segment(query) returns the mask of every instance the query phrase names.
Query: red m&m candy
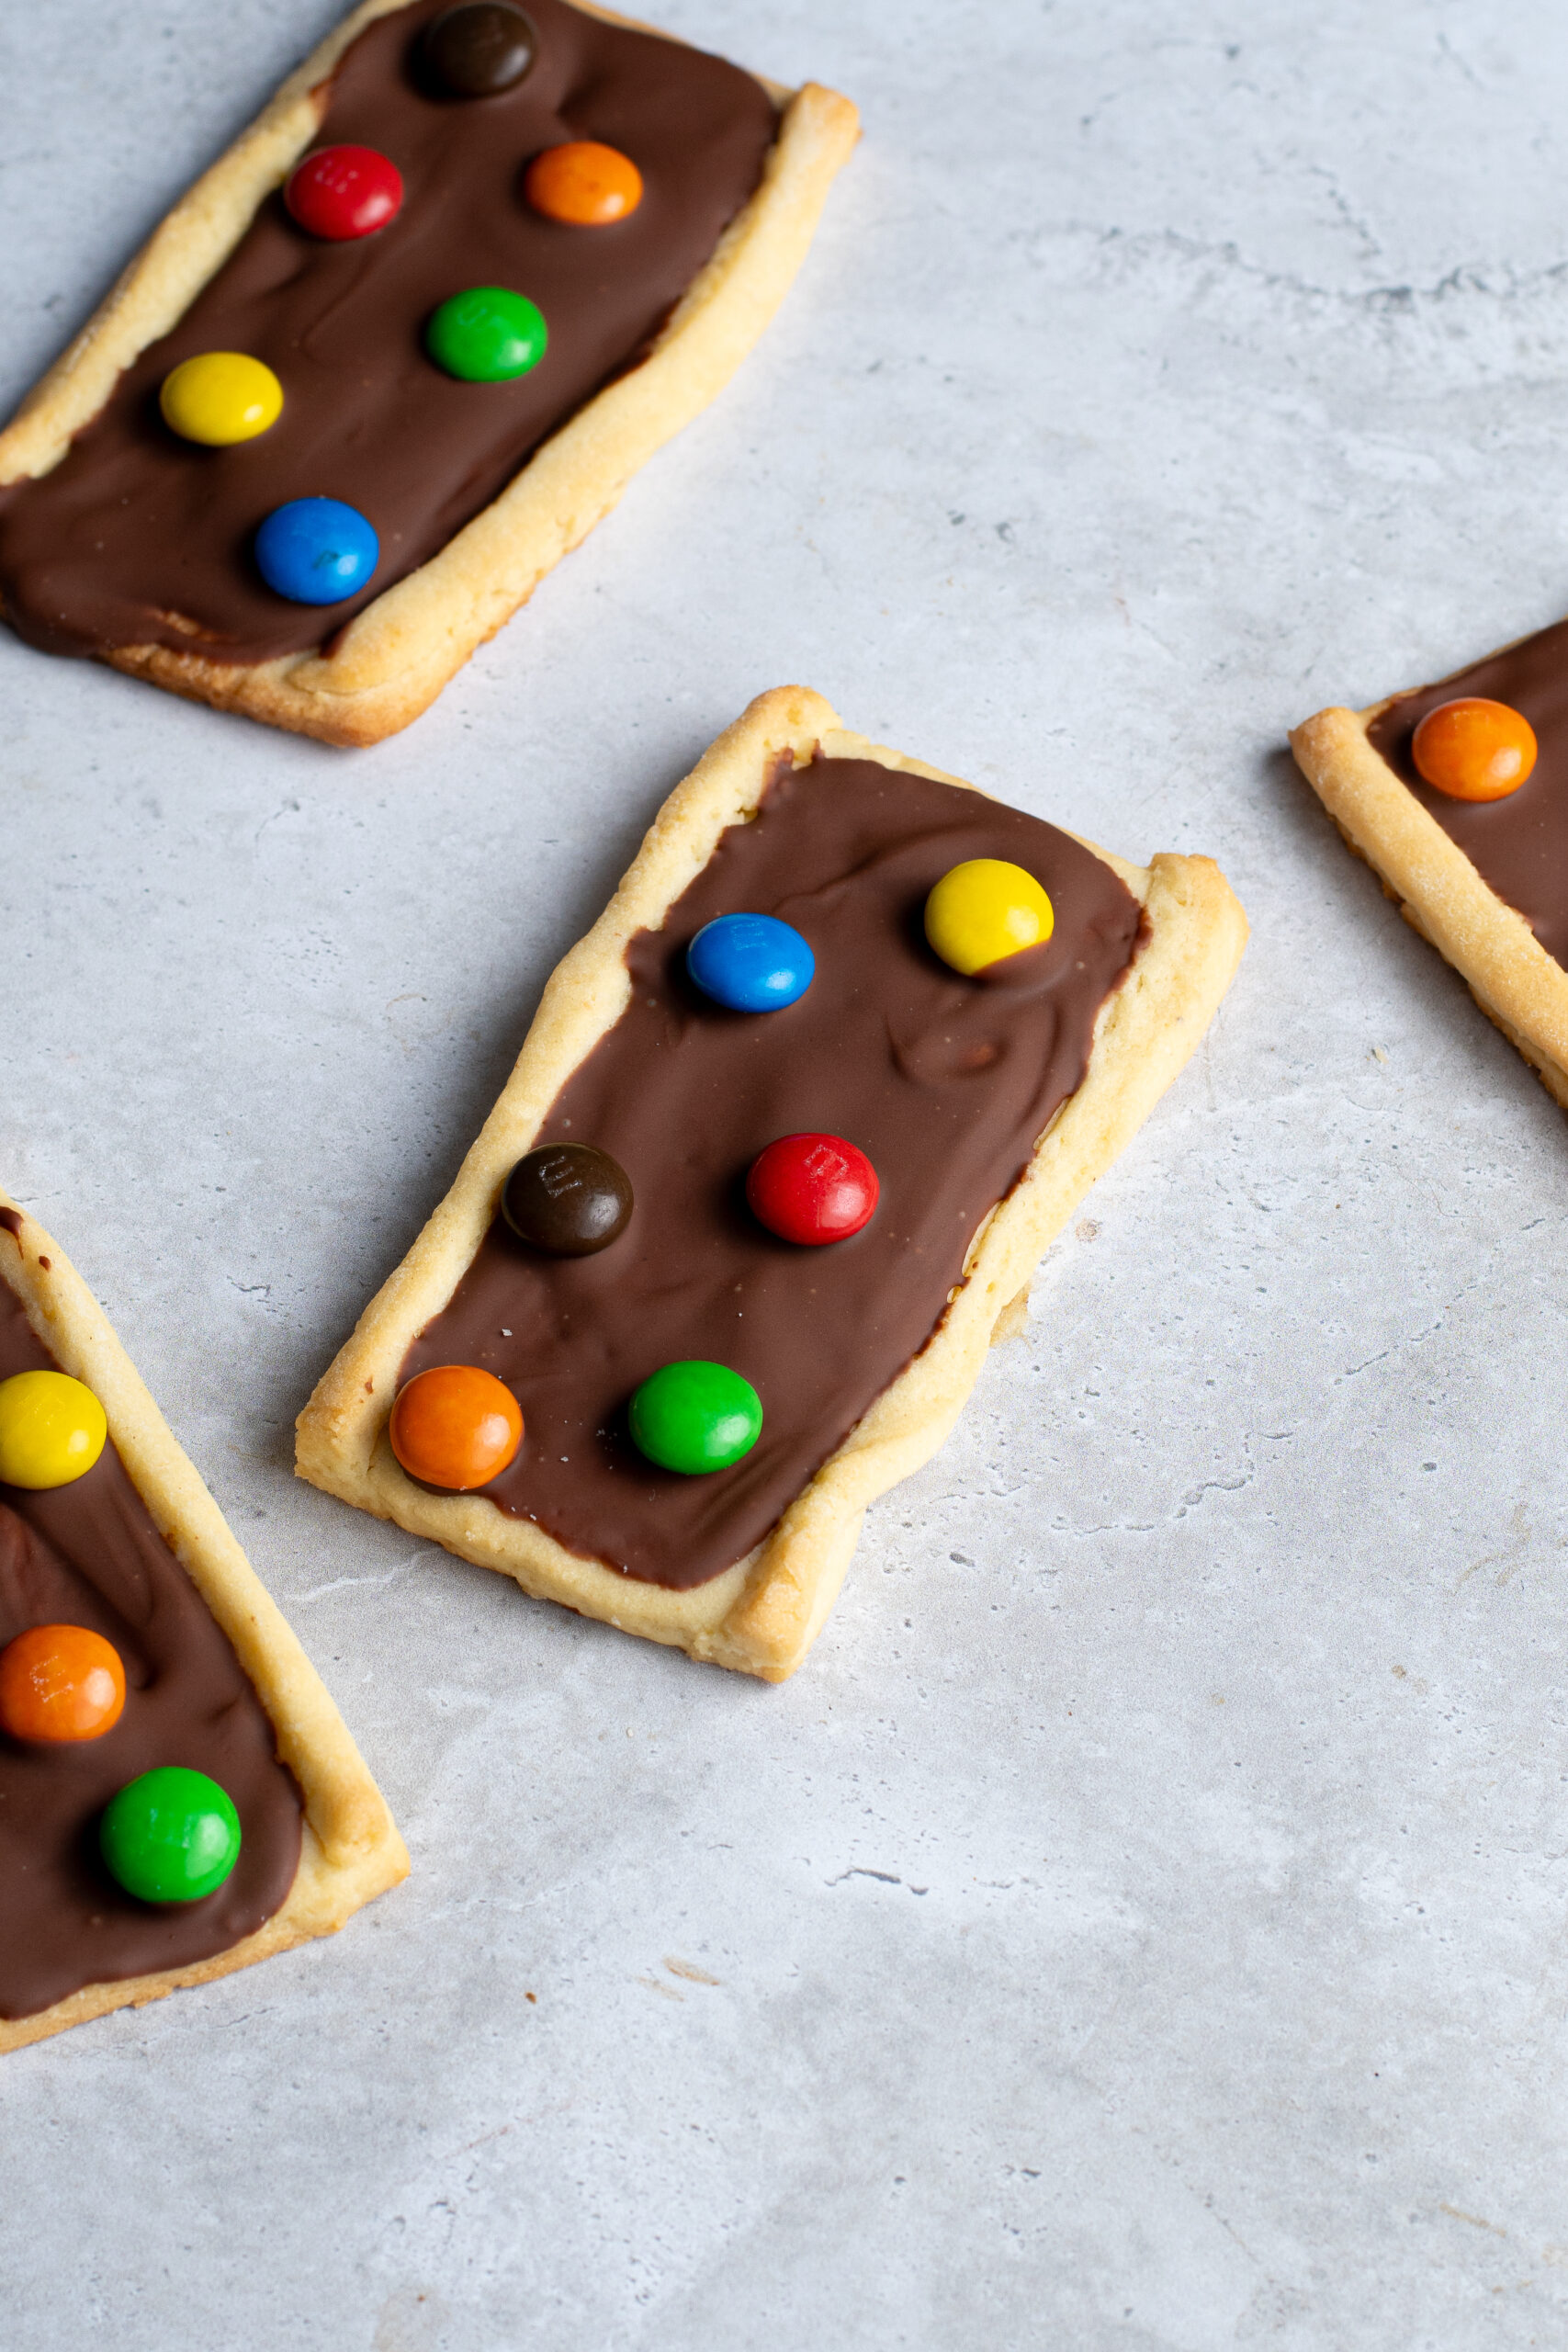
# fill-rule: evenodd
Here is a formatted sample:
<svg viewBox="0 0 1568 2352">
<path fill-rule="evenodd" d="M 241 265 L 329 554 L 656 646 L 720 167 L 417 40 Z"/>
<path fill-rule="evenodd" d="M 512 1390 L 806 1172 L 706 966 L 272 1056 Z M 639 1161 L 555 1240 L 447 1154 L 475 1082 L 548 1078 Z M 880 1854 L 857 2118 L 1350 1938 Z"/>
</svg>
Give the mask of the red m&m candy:
<svg viewBox="0 0 1568 2352">
<path fill-rule="evenodd" d="M 767 1147 L 751 1165 L 746 1186 L 748 1202 L 760 1222 L 777 1237 L 800 1245 L 823 1245 L 846 1238 L 862 1229 L 874 1215 L 879 1196 L 879 1180 L 870 1161 L 852 1143 L 828 1134 L 804 1133 L 784 1136 Z"/>
<path fill-rule="evenodd" d="M 285 201 L 292 218 L 310 234 L 331 242 L 347 242 L 369 235 L 386 227 L 398 214 L 403 199 L 402 175 L 389 158 L 368 147 L 346 143 L 323 148 L 307 156 L 297 167 L 285 187 Z"/>
</svg>

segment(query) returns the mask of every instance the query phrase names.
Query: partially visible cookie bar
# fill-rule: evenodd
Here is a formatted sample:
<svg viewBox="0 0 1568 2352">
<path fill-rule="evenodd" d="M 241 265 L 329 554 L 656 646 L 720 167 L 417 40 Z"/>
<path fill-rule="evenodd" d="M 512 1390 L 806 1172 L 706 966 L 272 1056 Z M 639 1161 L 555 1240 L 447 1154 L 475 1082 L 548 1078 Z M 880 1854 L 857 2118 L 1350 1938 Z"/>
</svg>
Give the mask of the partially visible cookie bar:
<svg viewBox="0 0 1568 2352">
<path fill-rule="evenodd" d="M 1524 1056 L 1558 1102 L 1568 1108 L 1568 623 L 1561 623 L 1506 649 L 1435 685 L 1405 690 L 1359 711 L 1327 708 L 1296 729 L 1290 738 L 1298 763 L 1352 848 L 1370 863 L 1408 922 L 1462 975 L 1480 1006 Z"/>
<path fill-rule="evenodd" d="M 368 744 L 408 724 L 608 510 L 646 459 L 714 398 L 767 324 L 804 258 L 829 187 L 858 135 L 854 107 L 814 84 L 794 93 L 581 0 L 364 0 L 175 209 L 0 438 L 0 608 L 14 629 L 44 650 L 97 657 L 178 693 L 339 744 Z"/>
<path fill-rule="evenodd" d="M 17 2048 L 114 2009 L 210 1979 L 340 1928 L 357 1908 L 407 1875 L 408 1857 L 387 1807 L 327 1692 L 143 1386 L 97 1305 L 54 1240 L 16 1203 L 0 1193 L 0 2052 Z"/>
</svg>

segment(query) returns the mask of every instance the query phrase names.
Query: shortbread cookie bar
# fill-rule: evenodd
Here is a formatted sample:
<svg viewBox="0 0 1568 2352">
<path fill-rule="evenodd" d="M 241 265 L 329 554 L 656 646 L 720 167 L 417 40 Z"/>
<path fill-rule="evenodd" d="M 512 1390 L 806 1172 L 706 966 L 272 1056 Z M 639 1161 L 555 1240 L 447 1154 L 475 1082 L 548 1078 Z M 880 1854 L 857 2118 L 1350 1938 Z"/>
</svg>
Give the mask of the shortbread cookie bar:
<svg viewBox="0 0 1568 2352">
<path fill-rule="evenodd" d="M 854 107 L 814 84 L 793 93 L 583 0 L 364 0 L 175 209 L 0 438 L 0 608 L 16 631 L 44 650 L 97 657 L 178 693 L 338 744 L 369 744 L 408 724 L 612 506 L 640 465 L 716 396 L 768 322 L 805 256 L 829 186 L 858 135 Z"/>
<path fill-rule="evenodd" d="M 364 1317 L 299 1419 L 299 1470 L 317 1485 L 580 1611 L 714 1662 L 778 1681 L 802 1662 L 839 1590 L 867 1505 L 941 1444 L 1046 1246 L 1192 1053 L 1234 974 L 1247 934 L 1240 906 L 1210 860 L 1168 855 L 1140 869 L 845 729 L 819 695 L 792 687 L 761 696 L 665 803 L 607 911 L 554 972 L 513 1075 L 449 1193 Z"/>
<path fill-rule="evenodd" d="M 1432 686 L 1401 692 L 1359 712 L 1329 707 L 1296 729 L 1290 739 L 1298 763 L 1351 848 L 1371 865 L 1406 919 L 1462 975 L 1480 1006 L 1532 1066 L 1557 1102 L 1568 1108 L 1568 623 L 1559 623 Z"/>
<path fill-rule="evenodd" d="M 139 2006 L 330 1932 L 408 1871 L 404 1844 L 338 1713 L 81 1279 L 41 1226 L 0 1193 L 0 2052 L 17 2048 L 128 2004 Z"/>
</svg>

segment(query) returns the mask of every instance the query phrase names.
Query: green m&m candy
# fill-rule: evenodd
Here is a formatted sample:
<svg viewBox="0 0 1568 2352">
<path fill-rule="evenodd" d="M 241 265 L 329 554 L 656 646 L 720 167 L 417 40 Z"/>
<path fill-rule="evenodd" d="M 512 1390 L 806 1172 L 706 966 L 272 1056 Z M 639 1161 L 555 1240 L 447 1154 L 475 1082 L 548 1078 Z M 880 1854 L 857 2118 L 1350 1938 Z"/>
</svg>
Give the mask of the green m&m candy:
<svg viewBox="0 0 1568 2352">
<path fill-rule="evenodd" d="M 640 1452 L 660 1466 L 688 1475 L 702 1475 L 728 1468 L 749 1453 L 760 1435 L 763 1411 L 755 1388 L 742 1375 L 719 1363 L 690 1359 L 665 1365 L 637 1387 L 629 1408 L 630 1431 Z"/>
<path fill-rule="evenodd" d="M 426 331 L 426 348 L 434 361 L 451 375 L 464 381 L 492 382 L 510 380 L 528 373 L 545 356 L 548 334 L 543 313 L 531 300 L 506 288 L 474 288 L 448 299 L 434 311 Z"/>
<path fill-rule="evenodd" d="M 230 1795 L 211 1778 L 190 1768 L 165 1766 L 152 1769 L 122 1787 L 105 1810 L 99 1826 L 100 1853 L 113 1877 L 127 1893 L 151 1905 L 194 1902 L 215 1891 L 229 1878 L 239 1858 L 243 1835 L 238 1814 Z"/>
</svg>

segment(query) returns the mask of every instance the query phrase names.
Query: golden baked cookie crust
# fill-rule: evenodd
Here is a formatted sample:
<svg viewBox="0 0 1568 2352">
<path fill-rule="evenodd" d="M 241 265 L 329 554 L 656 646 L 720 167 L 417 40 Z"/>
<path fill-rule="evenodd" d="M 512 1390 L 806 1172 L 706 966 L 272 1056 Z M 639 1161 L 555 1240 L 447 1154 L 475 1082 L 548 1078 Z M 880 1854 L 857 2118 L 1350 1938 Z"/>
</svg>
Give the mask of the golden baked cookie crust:
<svg viewBox="0 0 1568 2352">
<path fill-rule="evenodd" d="M 801 1664 L 837 1596 L 869 1503 L 931 1456 L 955 1420 L 994 1339 L 1008 1336 L 1041 1255 L 1186 1063 L 1228 987 L 1247 940 L 1246 917 L 1218 868 L 1207 858 L 1159 854 L 1145 870 L 1084 843 L 1118 875 L 1145 908 L 1148 933 L 1123 981 L 1100 1008 L 1088 1075 L 1041 1139 L 1025 1177 L 982 1225 L 965 1261 L 965 1278 L 932 1340 L 886 1389 L 750 1555 L 707 1583 L 680 1592 L 640 1582 L 569 1551 L 531 1522 L 508 1517 L 483 1495 L 435 1495 L 407 1479 L 391 1454 L 386 1428 L 400 1368 L 415 1336 L 446 1306 L 488 1231 L 506 1174 L 531 1144 L 561 1087 L 625 1010 L 632 987 L 624 950 L 636 932 L 661 927 L 668 910 L 705 866 L 723 831 L 758 805 L 780 755 L 860 760 L 972 789 L 960 779 L 847 731 L 823 698 L 801 687 L 761 695 L 667 799 L 609 907 L 551 976 L 513 1073 L 446 1197 L 365 1313 L 299 1419 L 298 1471 L 315 1485 L 477 1563 L 511 1574 L 525 1590 L 704 1659 L 777 1682 Z"/>
<path fill-rule="evenodd" d="M 114 1982 L 92 1984 L 34 2016 L 0 2022 L 0 2052 L 19 2048 L 121 2007 L 143 2005 L 180 1987 L 204 1983 L 341 1928 L 354 1912 L 408 1875 L 408 1855 L 388 1808 L 334 1705 L 290 1628 L 255 1575 L 216 1504 L 175 1440 L 91 1293 L 45 1229 L 0 1190 L 0 1204 L 20 1218 L 19 1234 L 0 1226 L 0 1273 L 62 1368 L 88 1385 L 105 1408 L 111 1439 L 135 1487 L 237 1656 L 276 1731 L 277 1751 L 303 1792 L 305 1814 L 299 1865 L 284 1905 L 263 1928 L 227 1951 L 189 1966 Z"/>
<path fill-rule="evenodd" d="M 1293 730 L 1289 738 L 1298 764 L 1353 851 L 1371 865 L 1407 922 L 1461 973 L 1481 1008 L 1530 1064 L 1558 1103 L 1568 1109 L 1568 973 L 1539 942 L 1526 921 L 1494 892 L 1470 859 L 1422 805 L 1370 741 L 1368 729 L 1398 696 L 1389 696 L 1359 712 L 1342 707 L 1326 708 Z"/>
<path fill-rule="evenodd" d="M 105 662 L 182 695 L 342 746 L 369 745 L 407 726 L 426 708 L 479 645 L 496 634 L 548 571 L 615 506 L 634 473 L 716 396 L 765 329 L 804 261 L 829 188 L 858 138 L 859 114 L 848 99 L 811 83 L 792 93 L 761 77 L 780 115 L 761 184 L 677 305 L 646 360 L 597 394 L 532 456 L 503 492 L 428 562 L 374 599 L 341 634 L 329 655 L 308 651 L 247 667 L 153 645 L 105 650 Z M 0 485 L 47 473 L 107 399 L 120 373 L 175 323 L 243 238 L 257 209 L 310 146 L 326 110 L 330 73 L 359 32 L 409 0 L 364 0 L 276 93 L 254 124 L 186 191 L 66 351 L 28 395 L 0 438 Z M 671 40 L 676 37 L 586 0 L 565 0 L 581 13 Z"/>
</svg>

